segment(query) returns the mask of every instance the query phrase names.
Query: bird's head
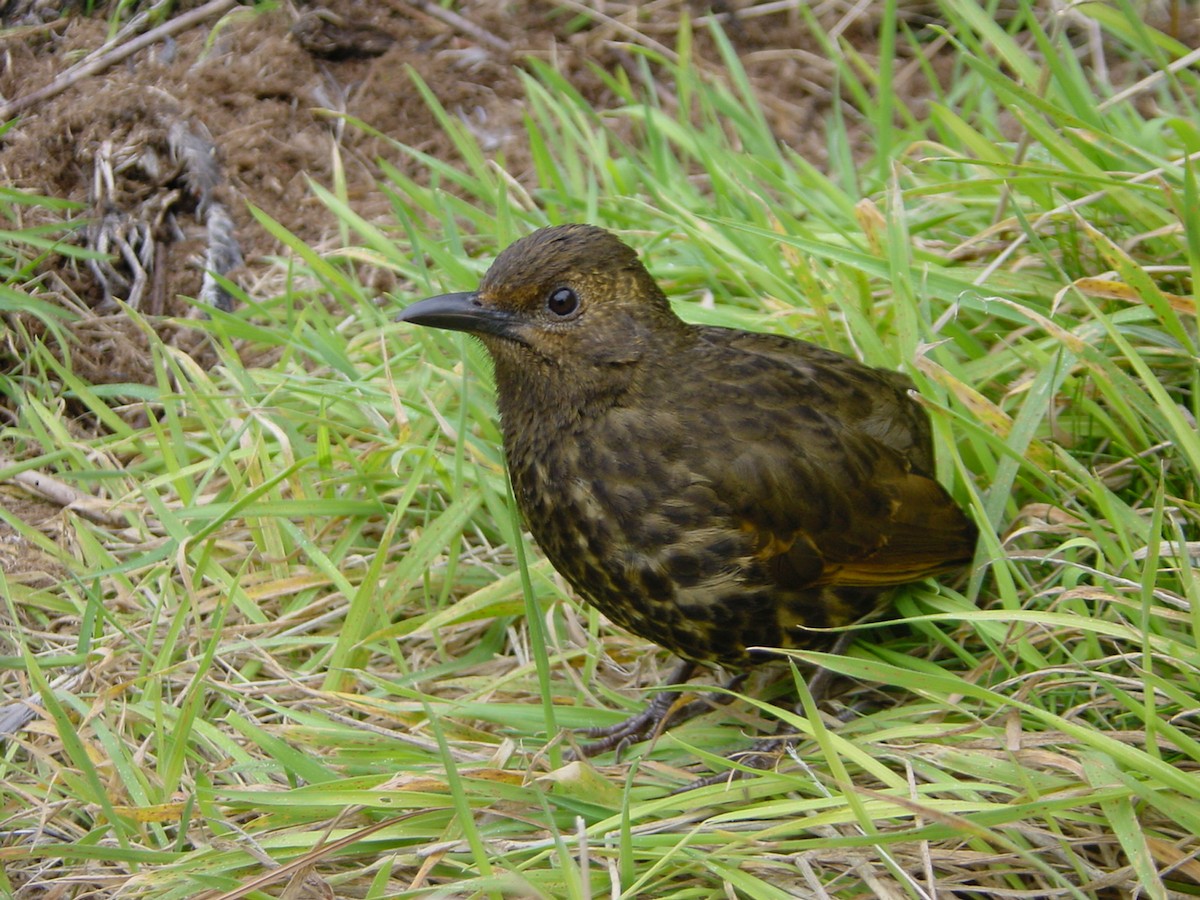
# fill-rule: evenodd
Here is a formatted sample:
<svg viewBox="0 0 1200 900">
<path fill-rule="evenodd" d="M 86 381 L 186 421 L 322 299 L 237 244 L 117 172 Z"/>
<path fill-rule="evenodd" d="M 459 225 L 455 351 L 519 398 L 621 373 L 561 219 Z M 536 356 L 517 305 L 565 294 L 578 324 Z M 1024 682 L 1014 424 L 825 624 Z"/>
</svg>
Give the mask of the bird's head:
<svg viewBox="0 0 1200 900">
<path fill-rule="evenodd" d="M 520 382 L 548 374 L 548 370 L 571 370 L 576 379 L 605 378 L 654 351 L 658 342 L 686 329 L 632 249 L 609 232 L 590 225 L 572 224 L 543 228 L 511 244 L 495 260 L 476 291 L 441 295 L 413 303 L 398 316 L 399 321 L 472 333 L 484 343 L 493 358 L 502 392 L 506 381 Z"/>
</svg>

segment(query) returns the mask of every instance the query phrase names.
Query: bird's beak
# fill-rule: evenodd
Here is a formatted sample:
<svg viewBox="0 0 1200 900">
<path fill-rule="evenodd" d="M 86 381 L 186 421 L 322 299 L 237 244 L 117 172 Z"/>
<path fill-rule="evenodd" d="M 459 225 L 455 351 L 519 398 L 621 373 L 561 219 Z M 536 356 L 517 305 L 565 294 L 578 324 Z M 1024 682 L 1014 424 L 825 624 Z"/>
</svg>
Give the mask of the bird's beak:
<svg viewBox="0 0 1200 900">
<path fill-rule="evenodd" d="M 483 305 L 479 300 L 477 292 L 462 292 L 435 296 L 412 304 L 397 316 L 395 320 L 426 326 L 478 334 L 509 335 L 514 323 L 514 317 L 512 313 Z"/>
</svg>

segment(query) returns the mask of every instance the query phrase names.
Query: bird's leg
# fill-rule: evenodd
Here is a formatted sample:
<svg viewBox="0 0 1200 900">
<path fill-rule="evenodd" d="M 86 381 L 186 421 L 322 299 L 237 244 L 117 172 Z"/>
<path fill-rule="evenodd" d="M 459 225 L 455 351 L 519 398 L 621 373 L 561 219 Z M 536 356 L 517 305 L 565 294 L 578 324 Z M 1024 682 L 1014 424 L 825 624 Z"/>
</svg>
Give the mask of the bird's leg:
<svg viewBox="0 0 1200 900">
<path fill-rule="evenodd" d="M 729 697 L 703 698 L 679 706 L 680 690 L 666 690 L 656 694 L 642 711 L 614 725 L 587 729 L 581 732 L 583 736 L 594 740 L 581 746 L 569 755 L 575 757 L 590 757 L 655 735 L 671 725 L 687 721 L 729 701 Z M 666 684 L 683 685 L 695 670 L 695 663 L 682 660 L 666 680 Z M 727 688 L 735 687 L 745 676 L 737 675 L 727 684 Z"/>
<path fill-rule="evenodd" d="M 594 740 L 579 747 L 573 755 L 581 757 L 590 757 L 622 745 L 630 743 L 653 734 L 668 716 L 679 695 L 678 690 L 667 690 L 657 693 L 643 710 L 611 726 L 595 727 L 583 730 L 580 734 Z M 678 685 L 686 682 L 694 670 L 696 664 L 682 659 L 666 680 L 667 684 Z"/>
<path fill-rule="evenodd" d="M 789 733 L 784 721 L 780 721 L 772 737 L 756 739 L 750 748 L 729 754 L 726 759 L 735 760 L 742 766 L 754 770 L 766 770 L 774 764 L 791 743 L 794 734 Z M 822 666 L 817 666 L 807 680 L 807 686 L 814 705 L 823 700 L 833 681 L 834 675 L 830 670 Z M 690 782 L 674 792 L 681 793 L 693 789 L 740 779 L 750 774 L 743 768 L 736 768 L 726 772 L 721 772 Z M 848 648 L 855 638 L 854 632 L 845 631 L 840 634 L 829 652 L 840 655 Z"/>
<path fill-rule="evenodd" d="M 718 707 L 726 705 L 735 699 L 731 694 L 714 695 L 706 694 L 682 706 L 672 707 L 668 721 L 659 726 L 655 731 L 660 732 L 668 726 L 681 724 Z M 723 691 L 732 691 L 738 688 L 747 678 L 747 673 L 740 673 L 729 678 L 722 686 Z"/>
</svg>

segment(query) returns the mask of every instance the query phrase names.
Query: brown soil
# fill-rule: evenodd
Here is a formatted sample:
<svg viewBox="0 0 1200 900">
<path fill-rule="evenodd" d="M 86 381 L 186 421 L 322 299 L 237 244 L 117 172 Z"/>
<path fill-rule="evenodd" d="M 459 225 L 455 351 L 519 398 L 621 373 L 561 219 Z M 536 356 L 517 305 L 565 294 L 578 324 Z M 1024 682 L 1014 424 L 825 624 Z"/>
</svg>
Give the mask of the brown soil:
<svg viewBox="0 0 1200 900">
<path fill-rule="evenodd" d="M 239 7 L 178 32 L 24 110 L 0 146 L 0 180 L 20 188 L 81 203 L 93 221 L 87 241 L 117 256 L 108 266 L 73 265 L 60 274 L 80 305 L 101 314 L 119 315 L 115 297 L 151 315 L 187 315 L 202 287 L 208 204 L 216 201 L 229 211 L 245 265 L 228 273 L 243 280 L 278 244 L 253 223 L 246 204 L 254 204 L 309 244 L 319 244 L 331 231 L 332 217 L 312 195 L 308 182 L 333 183 L 335 159 L 344 167 L 348 199 L 367 218 L 387 215 L 387 203 L 376 187 L 379 158 L 410 172 L 412 164 L 391 139 L 442 157 L 452 156 L 453 149 L 408 75 L 409 66 L 421 75 L 450 113 L 459 116 L 519 180 L 526 175 L 519 68 L 529 56 L 553 60 L 598 108 L 612 102 L 589 63 L 611 69 L 634 64 L 627 42 L 673 47 L 681 14 L 703 15 L 698 5 L 680 2 L 655 4 L 651 20 L 607 4 L 621 18 L 587 23 L 563 3 L 456 3 L 457 26 L 423 12 L 424 2 L 334 0 L 321 8 L 297 2 L 267 13 Z M 780 137 L 818 160 L 824 153 L 819 124 L 829 96 L 830 68 L 814 63 L 814 42 L 793 14 L 756 15 L 748 9 L 727 18 L 729 32 L 764 97 Z M 40 3 L 11 3 L 0 9 L 17 28 L 1 40 L 0 96 L 11 103 L 41 88 L 108 37 L 107 9 L 36 25 Z M 211 190 L 200 191 L 172 132 L 194 135 L 215 162 Z M 114 371 L 111 358 L 73 360 L 91 381 L 146 380 L 137 371 L 137 353 Z M 704 29 L 697 28 L 697 58 L 715 67 L 716 53 Z M 386 139 L 344 123 L 338 112 L 367 123 Z"/>
</svg>

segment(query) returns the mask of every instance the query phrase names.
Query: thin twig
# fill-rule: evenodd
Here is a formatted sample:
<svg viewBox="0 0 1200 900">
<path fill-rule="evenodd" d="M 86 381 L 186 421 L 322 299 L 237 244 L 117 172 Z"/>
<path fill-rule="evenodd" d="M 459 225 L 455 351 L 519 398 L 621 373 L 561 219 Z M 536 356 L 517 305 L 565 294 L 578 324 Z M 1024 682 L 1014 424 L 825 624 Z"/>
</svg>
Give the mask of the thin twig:
<svg viewBox="0 0 1200 900">
<path fill-rule="evenodd" d="M 133 15 L 118 31 L 102 44 L 76 60 L 74 66 L 80 66 L 88 64 L 101 57 L 115 47 L 122 44 L 144 30 L 152 19 L 156 17 L 162 17 L 164 6 L 172 0 L 159 0 L 153 6 L 146 10 L 142 10 Z"/>
<path fill-rule="evenodd" d="M 123 60 L 142 49 L 176 33 L 181 32 L 209 18 L 223 14 L 237 5 L 237 0 L 211 0 L 211 2 L 174 18 L 128 42 L 90 60 L 79 64 L 61 73 L 45 86 L 0 106 L 0 121 L 6 121 L 21 111 L 58 95 L 83 79 L 96 74 Z"/>
<path fill-rule="evenodd" d="M 402 11 L 414 8 L 464 34 L 478 42 L 506 54 L 511 52 L 511 44 L 482 28 L 460 15 L 427 0 L 389 0 L 389 4 L 394 8 Z"/>
<path fill-rule="evenodd" d="M 1171 63 L 1164 68 L 1156 71 L 1132 85 L 1122 90 L 1100 103 L 1097 107 L 1097 112 L 1104 112 L 1116 105 L 1123 102 L 1136 95 L 1154 89 L 1164 79 L 1183 69 L 1189 68 L 1200 61 L 1200 49 L 1196 49 Z"/>
<path fill-rule="evenodd" d="M 31 470 L 16 472 L 9 480 L 27 491 L 64 508 L 70 509 L 95 523 L 110 527 L 123 527 L 129 524 L 124 517 L 111 511 L 103 501 L 89 494 L 79 491 L 62 481 L 49 475 Z M 7 467 L 8 460 L 0 459 L 0 467 Z"/>
<path fill-rule="evenodd" d="M 1035 233 L 1046 223 L 1066 213 L 1073 213 L 1107 196 L 1116 187 L 1126 187 L 1142 183 L 1163 176 L 1171 166 L 1182 167 L 1200 160 L 1200 150 L 1170 161 L 1168 166 L 1162 166 L 1131 177 L 1119 185 L 1102 189 L 1086 196 L 1067 202 L 1041 214 L 1030 226 L 1030 232 Z M 977 286 L 984 285 L 997 269 L 1021 246 L 1028 240 L 1029 234 L 1022 232 L 971 282 Z"/>
<path fill-rule="evenodd" d="M 676 52 L 637 29 L 594 8 L 577 0 L 553 0 L 556 4 L 587 17 L 610 28 L 634 44 L 643 46 L 661 55 L 669 62 L 678 64 L 680 60 Z"/>
</svg>

